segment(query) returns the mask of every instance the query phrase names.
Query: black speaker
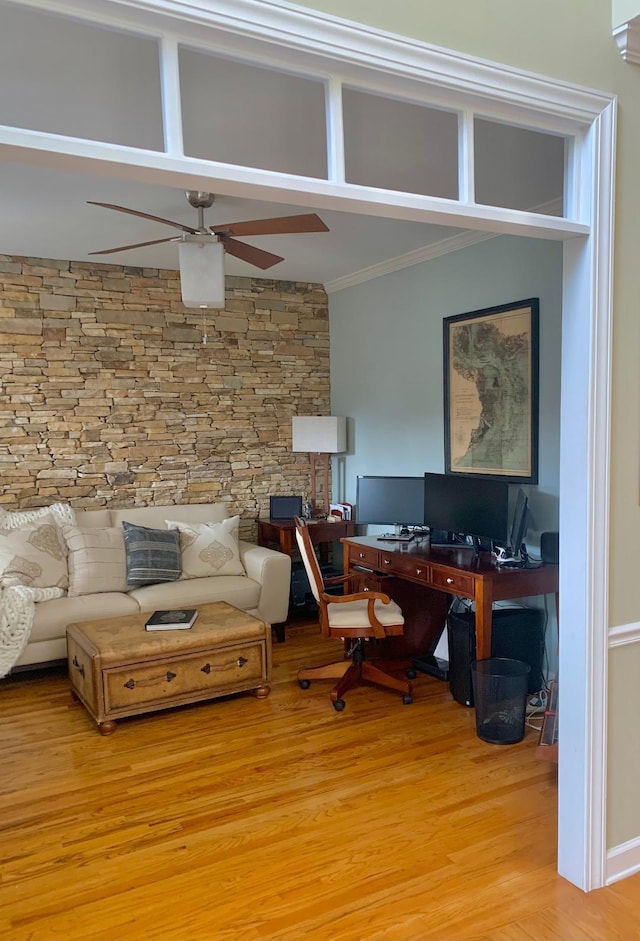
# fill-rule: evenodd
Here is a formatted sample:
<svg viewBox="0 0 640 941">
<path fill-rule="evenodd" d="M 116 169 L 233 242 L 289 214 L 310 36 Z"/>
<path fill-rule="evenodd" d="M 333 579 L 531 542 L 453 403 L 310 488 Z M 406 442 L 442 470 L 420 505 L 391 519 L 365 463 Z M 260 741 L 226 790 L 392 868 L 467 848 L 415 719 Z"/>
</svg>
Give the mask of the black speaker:
<svg viewBox="0 0 640 941">
<path fill-rule="evenodd" d="M 531 665 L 527 692 L 531 694 L 540 690 L 545 684 L 542 669 L 544 646 L 544 612 L 541 608 L 495 608 L 492 613 L 492 630 L 491 656 L 519 660 Z M 474 706 L 471 673 L 471 662 L 476 659 L 475 638 L 475 613 L 471 611 L 450 612 L 447 622 L 449 654 L 449 677 L 451 694 L 456 701 L 467 706 Z"/>
<path fill-rule="evenodd" d="M 559 560 L 559 532 L 542 532 L 540 539 L 540 550 L 543 563 L 558 564 Z"/>
</svg>

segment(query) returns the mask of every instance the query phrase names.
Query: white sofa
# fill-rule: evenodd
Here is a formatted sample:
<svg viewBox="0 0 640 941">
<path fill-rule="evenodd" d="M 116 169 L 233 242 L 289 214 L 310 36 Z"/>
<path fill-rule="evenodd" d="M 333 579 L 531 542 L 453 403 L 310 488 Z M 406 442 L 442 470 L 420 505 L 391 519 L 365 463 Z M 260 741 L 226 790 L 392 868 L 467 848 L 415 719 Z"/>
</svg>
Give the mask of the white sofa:
<svg viewBox="0 0 640 941">
<path fill-rule="evenodd" d="M 66 658 L 66 628 L 68 624 L 78 621 L 187 606 L 192 607 L 216 601 L 225 601 L 258 617 L 271 625 L 282 625 L 287 618 L 290 590 L 291 559 L 283 553 L 239 540 L 239 553 L 246 575 L 220 575 L 182 579 L 137 587 L 125 592 L 103 592 L 62 597 L 36 602 L 34 622 L 27 645 L 16 664 L 17 668 L 49 662 Z M 228 518 L 227 508 L 221 504 L 188 504 L 180 505 L 75 511 L 77 527 L 119 527 L 124 520 L 143 527 L 166 529 L 168 520 L 189 524 L 202 523 L 217 523 Z"/>
</svg>

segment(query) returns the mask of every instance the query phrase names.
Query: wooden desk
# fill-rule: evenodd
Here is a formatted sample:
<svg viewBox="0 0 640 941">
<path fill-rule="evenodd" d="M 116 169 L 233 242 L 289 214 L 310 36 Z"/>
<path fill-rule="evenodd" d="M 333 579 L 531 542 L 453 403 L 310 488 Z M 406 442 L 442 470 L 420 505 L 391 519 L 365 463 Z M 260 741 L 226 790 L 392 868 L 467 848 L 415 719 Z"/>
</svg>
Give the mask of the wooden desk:
<svg viewBox="0 0 640 941">
<path fill-rule="evenodd" d="M 327 546 L 332 543 L 354 535 L 355 531 L 355 523 L 341 520 L 336 517 L 334 522 L 329 522 L 325 519 L 308 521 L 308 529 L 312 543 L 320 546 L 322 560 L 327 561 Z M 291 556 L 293 552 L 295 533 L 295 525 L 293 520 L 272 520 L 258 519 L 258 544 L 267 547 L 276 543 L 283 553 Z"/>
<path fill-rule="evenodd" d="M 371 571 L 371 585 L 375 585 L 377 576 L 393 576 L 401 581 L 446 594 L 472 599 L 475 603 L 476 654 L 478 659 L 491 657 L 491 634 L 492 604 L 497 601 L 517 599 L 544 594 L 555 594 L 557 607 L 559 585 L 558 566 L 546 564 L 537 568 L 523 569 L 498 568 L 489 552 L 476 556 L 472 547 L 431 547 L 427 539 L 416 539 L 407 544 L 381 542 L 374 537 L 343 538 L 345 549 L 343 558 L 345 575 L 355 569 Z M 409 655 L 416 653 L 411 638 L 412 625 L 410 619 L 405 624 Z M 385 587 L 384 581 L 379 588 L 394 597 L 393 589 Z M 424 647 L 424 637 L 417 642 Z M 402 600 L 396 597 L 397 601 L 404 607 Z"/>
</svg>

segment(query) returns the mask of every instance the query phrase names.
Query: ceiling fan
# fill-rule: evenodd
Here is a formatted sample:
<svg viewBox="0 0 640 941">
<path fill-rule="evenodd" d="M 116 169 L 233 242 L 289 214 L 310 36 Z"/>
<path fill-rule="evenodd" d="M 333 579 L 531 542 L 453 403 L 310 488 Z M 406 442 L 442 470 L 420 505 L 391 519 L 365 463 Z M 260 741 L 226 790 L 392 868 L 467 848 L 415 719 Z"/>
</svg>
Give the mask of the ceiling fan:
<svg viewBox="0 0 640 941">
<path fill-rule="evenodd" d="M 184 235 L 151 240 L 88 253 L 92 255 L 108 254 L 171 241 L 207 243 L 221 243 L 225 252 L 261 269 L 265 270 L 282 261 L 283 257 L 237 240 L 234 236 L 248 236 L 278 234 L 294 234 L 329 231 L 325 223 L 314 213 L 208 226 L 204 225 L 204 210 L 212 206 L 215 198 L 214 194 L 198 191 L 186 191 L 187 200 L 198 212 L 198 226 L 190 226 L 144 212 L 108 203 L 88 201 L 91 205 L 100 206 L 158 222 L 181 230 Z"/>
</svg>

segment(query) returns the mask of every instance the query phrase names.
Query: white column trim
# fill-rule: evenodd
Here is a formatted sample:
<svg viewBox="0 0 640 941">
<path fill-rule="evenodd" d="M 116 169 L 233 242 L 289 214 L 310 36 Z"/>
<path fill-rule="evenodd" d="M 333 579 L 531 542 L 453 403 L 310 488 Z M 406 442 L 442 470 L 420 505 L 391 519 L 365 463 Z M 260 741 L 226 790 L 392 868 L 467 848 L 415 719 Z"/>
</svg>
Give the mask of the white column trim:
<svg viewBox="0 0 640 941">
<path fill-rule="evenodd" d="M 325 99 L 326 103 L 327 162 L 328 181 L 345 183 L 345 155 L 342 86 L 342 82 L 332 77 L 327 83 Z"/>
<path fill-rule="evenodd" d="M 177 41 L 165 37 L 159 44 L 161 93 L 163 124 L 163 133 L 165 152 L 172 155 L 182 156 L 184 152 L 182 120 L 182 109 L 180 89 L 179 56 Z"/>
<path fill-rule="evenodd" d="M 591 206 L 592 234 L 586 242 L 565 244 L 565 292 L 563 311 L 560 513 L 560 564 L 561 580 L 559 633 L 561 637 L 559 703 L 563 732 L 560 737 L 558 841 L 559 873 L 586 891 L 602 886 L 605 879 L 606 835 L 606 806 L 609 559 L 609 487 L 611 402 L 613 205 L 616 105 L 613 101 L 594 123 L 583 147 L 580 174 L 583 181 L 580 201 Z M 577 447 L 583 458 L 576 462 Z"/>
<path fill-rule="evenodd" d="M 465 109 L 459 118 L 458 147 L 458 159 L 459 199 L 466 203 L 475 203 L 475 171 L 474 148 L 474 113 L 469 109 Z"/>
</svg>

